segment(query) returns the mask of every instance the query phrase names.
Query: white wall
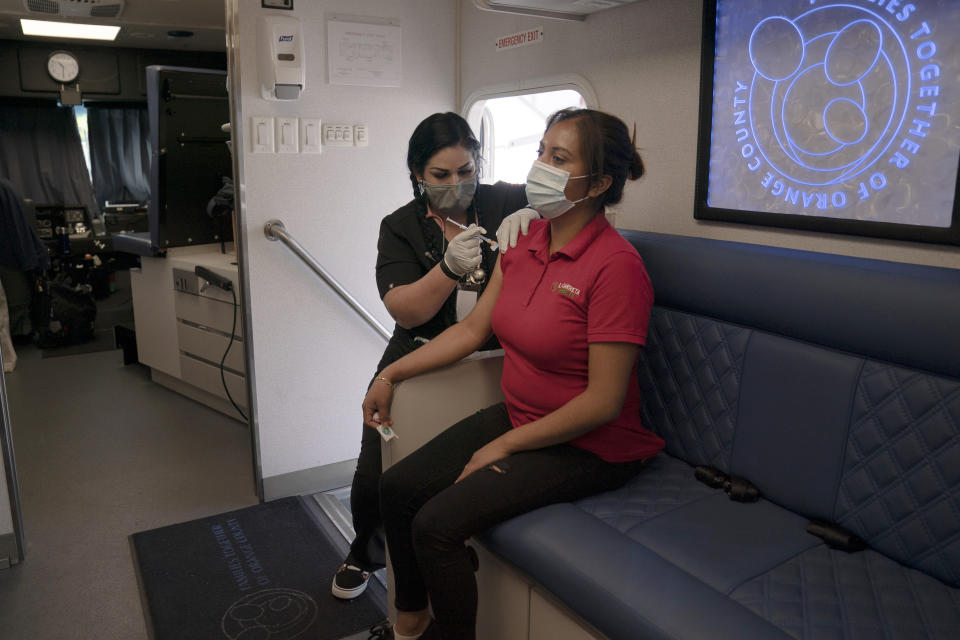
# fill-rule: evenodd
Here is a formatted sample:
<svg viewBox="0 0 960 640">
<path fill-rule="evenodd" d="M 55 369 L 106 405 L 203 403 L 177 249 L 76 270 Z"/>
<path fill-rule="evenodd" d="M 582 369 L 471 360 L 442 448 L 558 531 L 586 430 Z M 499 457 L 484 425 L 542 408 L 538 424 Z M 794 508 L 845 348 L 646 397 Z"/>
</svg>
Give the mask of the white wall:
<svg viewBox="0 0 960 640">
<path fill-rule="evenodd" d="M 254 358 L 262 472 L 266 479 L 348 460 L 357 456 L 361 428 L 359 407 L 365 387 L 384 346 L 382 341 L 281 244 L 266 240 L 261 231 L 266 220 L 276 218 L 386 325 L 393 327 L 376 292 L 373 273 L 379 220 L 411 198 L 404 162 L 407 139 L 416 123 L 433 111 L 460 110 L 456 89 L 456 2 L 462 12 L 460 98 L 485 87 L 567 73 L 585 76 L 595 91 L 601 107 L 635 124 L 649 175 L 629 187 L 616 221 L 622 227 L 960 268 L 960 252 L 953 248 L 693 220 L 701 34 L 701 0 L 648 0 L 595 14 L 582 23 L 551 20 L 482 11 L 470 0 L 300 0 L 293 14 L 303 20 L 308 64 L 307 89 L 297 102 L 266 102 L 259 97 L 256 58 L 256 22 L 265 11 L 258 0 L 229 0 L 237 7 L 243 138 L 244 216 L 241 222 L 247 235 Z M 327 83 L 326 17 L 333 13 L 397 19 L 403 31 L 403 82 L 401 88 L 337 87 Z M 318 117 L 327 122 L 368 124 L 371 141 L 367 148 L 325 148 L 321 156 L 250 153 L 249 118 L 256 115 Z M 539 25 L 545 26 L 545 43 L 504 52 L 494 50 L 495 38 Z"/>
<path fill-rule="evenodd" d="M 455 44 L 456 4 L 451 0 L 298 0 L 294 12 L 262 10 L 260 0 L 230 0 L 237 3 L 239 26 L 237 40 L 245 147 L 242 155 L 245 203 L 242 224 L 247 235 L 252 328 L 262 473 L 265 479 L 357 457 L 361 433 L 360 401 L 386 344 L 284 246 L 263 237 L 263 224 L 274 217 L 283 221 L 288 232 L 310 251 L 353 295 L 391 330 L 393 325 L 376 292 L 374 273 L 379 220 L 413 197 L 405 166 L 406 142 L 417 123 L 432 112 L 455 110 Z M 400 88 L 333 86 L 327 83 L 326 18 L 330 13 L 396 19 L 402 29 L 403 80 Z M 283 103 L 262 100 L 259 95 L 256 54 L 257 20 L 262 14 L 291 15 L 302 19 L 307 63 L 306 89 L 299 100 Z M 371 140 L 367 148 L 324 148 L 321 155 L 252 154 L 250 150 L 250 116 L 316 117 L 330 123 L 367 123 Z"/>
<path fill-rule="evenodd" d="M 701 21 L 701 0 L 647 0 L 594 14 L 582 23 L 487 12 L 477 9 L 472 0 L 462 0 L 462 97 L 484 87 L 564 73 L 576 73 L 585 77 L 596 91 L 599 107 L 637 125 L 637 138 L 648 172 L 644 179 L 628 187 L 616 219 L 617 226 L 666 233 L 722 239 L 873 258 L 960 268 L 960 251 L 949 247 L 720 223 L 695 221 L 693 215 L 699 100 Z M 496 38 L 540 25 L 545 29 L 543 44 L 498 52 L 494 46 Z"/>
</svg>

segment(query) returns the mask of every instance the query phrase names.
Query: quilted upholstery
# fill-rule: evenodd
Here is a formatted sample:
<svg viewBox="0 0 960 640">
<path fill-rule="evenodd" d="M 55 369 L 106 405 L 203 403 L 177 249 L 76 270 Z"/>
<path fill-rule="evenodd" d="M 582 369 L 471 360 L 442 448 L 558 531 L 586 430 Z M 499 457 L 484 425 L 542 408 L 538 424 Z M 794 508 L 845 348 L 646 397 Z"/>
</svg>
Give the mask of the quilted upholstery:
<svg viewBox="0 0 960 640">
<path fill-rule="evenodd" d="M 482 537 L 494 550 L 611 638 L 689 640 L 796 638 L 806 640 L 960 640 L 960 322 L 960 271 L 698 239 L 627 231 L 658 291 L 638 370 L 644 424 L 667 440 L 667 450 L 622 489 L 569 504 L 552 505 L 499 524 Z M 707 464 L 751 478 L 764 495 L 758 503 L 739 504 L 693 480 L 691 466 Z M 805 530 L 809 516 L 835 521 L 866 539 L 871 548 L 850 554 L 829 549 Z"/>
<path fill-rule="evenodd" d="M 622 488 L 578 501 L 577 506 L 625 534 L 638 524 L 681 506 L 718 492 L 695 480 L 693 468 L 681 461 L 662 453 L 649 462 L 644 470 Z"/>
<path fill-rule="evenodd" d="M 654 307 L 649 326 L 646 346 L 638 370 L 642 399 L 641 415 L 644 425 L 664 438 L 669 453 L 694 465 L 708 464 L 725 471 L 729 470 L 731 448 L 737 414 L 737 403 L 744 355 L 750 334 L 749 329 L 669 309 Z"/>
<path fill-rule="evenodd" d="M 960 585 L 960 382 L 894 366 L 868 361 L 864 367 L 858 384 L 836 510 L 836 520 L 865 539 L 875 549 L 897 560 L 926 572 L 954 586 Z"/>
<path fill-rule="evenodd" d="M 953 640 L 960 637 L 960 592 L 920 572 L 906 568 L 871 550 L 853 554 L 831 550 L 821 545 L 744 584 L 731 594 L 732 598 L 798 639 L 863 640 Z"/>
</svg>

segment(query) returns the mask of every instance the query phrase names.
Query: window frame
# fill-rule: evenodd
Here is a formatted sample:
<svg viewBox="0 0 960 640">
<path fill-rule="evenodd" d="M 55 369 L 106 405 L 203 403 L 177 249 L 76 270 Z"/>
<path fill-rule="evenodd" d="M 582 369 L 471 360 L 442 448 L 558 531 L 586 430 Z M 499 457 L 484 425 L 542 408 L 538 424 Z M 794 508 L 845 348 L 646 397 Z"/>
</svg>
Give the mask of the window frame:
<svg viewBox="0 0 960 640">
<path fill-rule="evenodd" d="M 595 92 L 589 82 L 583 77 L 577 74 L 562 74 L 518 81 L 479 88 L 469 94 L 463 103 L 461 114 L 481 140 L 481 157 L 486 159 L 493 158 L 493 136 L 483 136 L 484 131 L 493 129 L 492 123 L 484 115 L 484 106 L 487 101 L 493 99 L 542 93 L 565 90 L 573 90 L 580 94 L 588 108 L 599 109 L 599 103 Z"/>
</svg>

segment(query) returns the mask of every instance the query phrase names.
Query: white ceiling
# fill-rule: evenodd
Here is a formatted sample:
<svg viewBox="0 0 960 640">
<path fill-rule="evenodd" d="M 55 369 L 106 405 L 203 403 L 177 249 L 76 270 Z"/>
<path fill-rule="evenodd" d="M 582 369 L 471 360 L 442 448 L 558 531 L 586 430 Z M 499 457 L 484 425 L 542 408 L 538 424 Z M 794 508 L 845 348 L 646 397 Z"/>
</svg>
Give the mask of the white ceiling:
<svg viewBox="0 0 960 640">
<path fill-rule="evenodd" d="M 71 42 L 134 48 L 151 48 L 206 51 L 225 51 L 225 0 L 125 0 L 125 5 L 119 19 L 102 18 L 81 20 L 55 17 L 51 19 L 61 21 L 81 21 L 99 24 L 118 25 L 122 27 L 117 39 L 113 42 L 71 40 Z M 8 39 L 50 42 L 50 38 L 26 37 L 21 32 L 19 18 L 45 19 L 42 14 L 29 13 L 25 10 L 23 0 L 0 0 L 0 39 Z M 170 38 L 166 33 L 173 29 L 193 31 L 195 36 L 183 39 Z"/>
<path fill-rule="evenodd" d="M 71 41 L 93 43 L 99 45 L 139 48 L 179 49 L 205 51 L 225 51 L 225 0 L 125 0 L 124 7 L 118 19 L 103 18 L 79 20 L 99 24 L 118 24 L 122 27 L 117 39 L 111 43 L 96 41 Z M 519 9 L 521 12 L 540 9 L 561 14 L 584 14 L 638 1 L 629 0 L 474 0 L 481 6 Z M 50 43 L 50 39 L 23 36 L 18 18 L 46 19 L 42 14 L 28 13 L 24 7 L 24 0 L 0 0 L 0 39 L 26 40 Z M 194 36 L 184 39 L 171 38 L 166 33 L 173 29 L 193 31 Z M 53 17 L 53 20 L 68 21 L 80 19 Z"/>
</svg>

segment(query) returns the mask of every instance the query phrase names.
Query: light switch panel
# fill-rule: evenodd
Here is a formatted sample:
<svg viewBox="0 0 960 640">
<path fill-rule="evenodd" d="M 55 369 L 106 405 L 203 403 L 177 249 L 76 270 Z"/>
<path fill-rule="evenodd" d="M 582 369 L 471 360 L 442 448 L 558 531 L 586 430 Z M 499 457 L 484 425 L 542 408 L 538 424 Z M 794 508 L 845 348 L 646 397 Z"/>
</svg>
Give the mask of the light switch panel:
<svg viewBox="0 0 960 640">
<path fill-rule="evenodd" d="M 354 136 L 355 146 L 362 147 L 368 146 L 369 142 L 369 131 L 367 125 L 363 124 L 354 125 Z"/>
<path fill-rule="evenodd" d="M 299 153 L 299 127 L 297 118 L 285 117 L 278 117 L 276 120 L 276 147 L 277 153 Z"/>
<path fill-rule="evenodd" d="M 274 118 L 270 117 L 259 117 L 255 116 L 251 118 L 251 131 L 252 149 L 254 153 L 274 153 Z"/>
<path fill-rule="evenodd" d="M 323 140 L 323 144 L 327 146 L 348 147 L 352 147 L 354 143 L 353 126 L 345 124 L 325 124 L 322 126 Z"/>
<path fill-rule="evenodd" d="M 321 153 L 322 138 L 321 137 L 321 120 L 318 118 L 299 118 L 300 132 L 300 153 Z"/>
</svg>

